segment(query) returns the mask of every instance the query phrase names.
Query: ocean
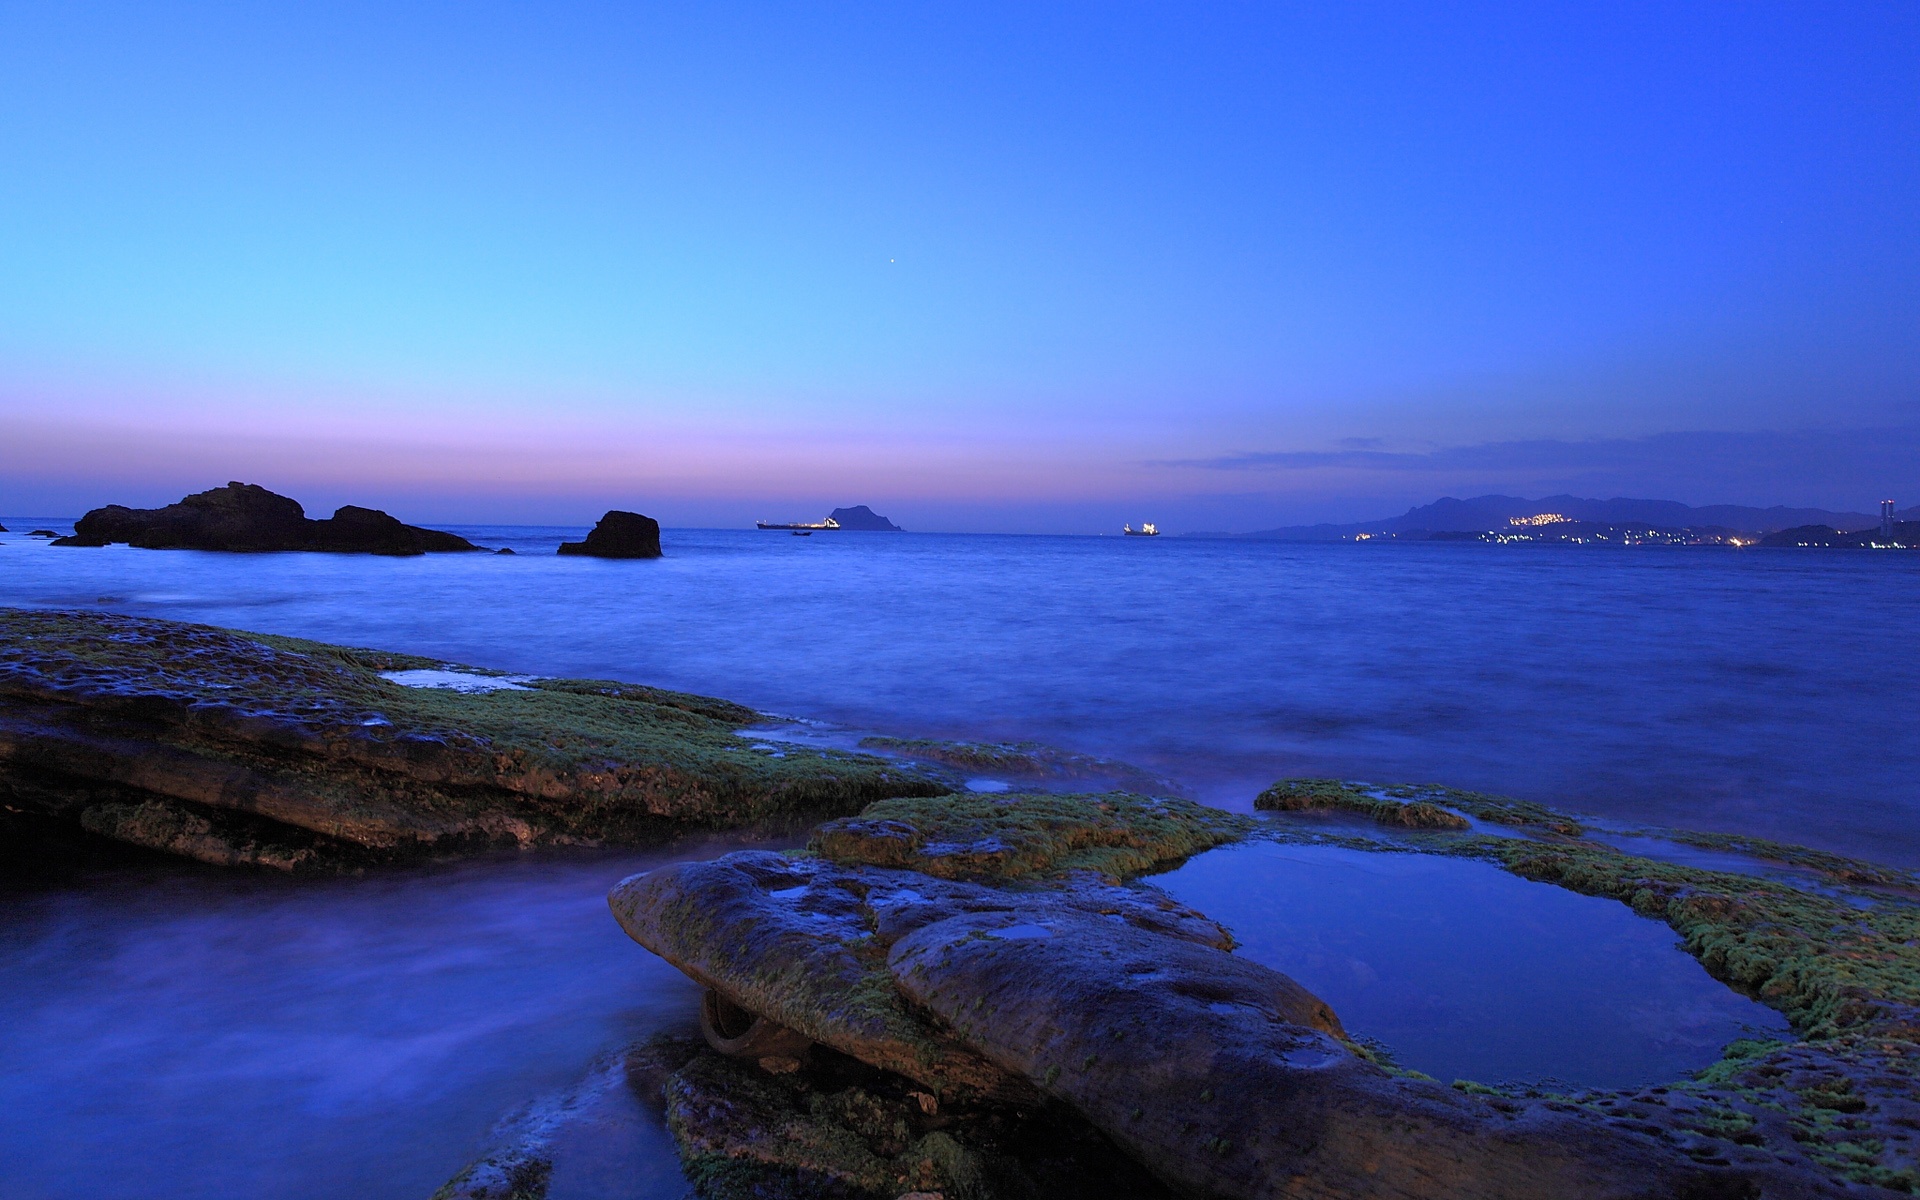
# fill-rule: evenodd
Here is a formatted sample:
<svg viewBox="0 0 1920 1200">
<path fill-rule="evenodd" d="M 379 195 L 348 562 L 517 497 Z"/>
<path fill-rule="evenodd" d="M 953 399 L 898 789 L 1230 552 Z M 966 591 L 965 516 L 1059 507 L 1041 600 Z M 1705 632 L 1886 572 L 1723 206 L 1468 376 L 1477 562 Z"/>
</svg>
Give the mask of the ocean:
<svg viewBox="0 0 1920 1200">
<path fill-rule="evenodd" d="M 1262 786 L 1290 774 L 1437 783 L 1523 797 L 1609 820 L 1745 832 L 1920 867 L 1920 661 L 1909 645 L 1920 616 L 1920 555 L 1704 548 L 1294 544 L 1231 540 L 665 530 L 665 559 L 625 563 L 553 556 L 579 529 L 473 527 L 459 533 L 518 553 L 397 559 L 54 548 L 21 532 L 68 523 L 0 516 L 0 604 L 104 609 L 402 650 L 519 672 L 624 679 L 722 696 L 775 713 L 845 743 L 865 733 L 1041 742 L 1143 766 L 1201 800 L 1245 811 Z M 0 895 L 0 1197 L 426 1197 L 524 1102 L 566 1086 L 629 1037 L 691 1025 L 693 988 L 620 935 L 601 899 L 614 880 L 662 861 L 792 841 L 791 833 L 751 831 L 642 852 L 529 855 L 344 880 L 283 880 L 169 868 L 115 871 Z M 1164 884 L 1232 925 L 1248 954 L 1293 972 L 1415 1069 L 1610 1084 L 1669 1077 L 1767 1014 L 1712 983 L 1660 927 L 1616 906 L 1456 862 L 1396 870 L 1342 852 L 1252 848 L 1194 860 Z M 555 1200 L 682 1194 L 665 1133 L 638 1119 L 607 1174 L 628 1189 L 556 1178 Z M 1357 919 L 1364 897 L 1392 897 L 1386 917 Z M 1425 930 L 1444 930 L 1457 946 L 1438 953 Z"/>
</svg>

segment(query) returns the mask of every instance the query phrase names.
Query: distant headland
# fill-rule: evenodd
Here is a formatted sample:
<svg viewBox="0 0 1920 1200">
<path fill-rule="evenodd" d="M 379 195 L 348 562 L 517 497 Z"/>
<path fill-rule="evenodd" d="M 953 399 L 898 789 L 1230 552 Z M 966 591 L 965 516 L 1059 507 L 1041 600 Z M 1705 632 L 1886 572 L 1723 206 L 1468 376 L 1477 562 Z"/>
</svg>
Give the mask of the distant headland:
<svg viewBox="0 0 1920 1200">
<path fill-rule="evenodd" d="M 869 506 L 863 504 L 848 508 L 835 508 L 830 515 L 830 519 L 836 522 L 841 529 L 847 530 L 900 532 L 905 530 L 885 517 L 873 512 Z"/>
<path fill-rule="evenodd" d="M 1411 509 L 1401 516 L 1351 523 L 1280 527 L 1238 535 L 1243 538 L 1313 542 L 1384 540 L 1599 542 L 1856 547 L 1879 545 L 1920 546 L 1920 506 L 1895 512 L 1890 506 L 1880 516 L 1807 508 L 1718 505 L 1696 507 L 1673 501 L 1623 498 L 1602 500 L 1559 495 L 1533 500 L 1513 496 L 1489 495 L 1465 500 L 1449 497 Z"/>
<path fill-rule="evenodd" d="M 809 535 L 814 532 L 843 530 L 901 532 L 905 531 L 886 518 L 873 512 L 866 504 L 848 508 L 836 508 L 823 520 L 790 522 L 759 520 L 755 526 L 762 530 L 790 531 Z"/>
</svg>

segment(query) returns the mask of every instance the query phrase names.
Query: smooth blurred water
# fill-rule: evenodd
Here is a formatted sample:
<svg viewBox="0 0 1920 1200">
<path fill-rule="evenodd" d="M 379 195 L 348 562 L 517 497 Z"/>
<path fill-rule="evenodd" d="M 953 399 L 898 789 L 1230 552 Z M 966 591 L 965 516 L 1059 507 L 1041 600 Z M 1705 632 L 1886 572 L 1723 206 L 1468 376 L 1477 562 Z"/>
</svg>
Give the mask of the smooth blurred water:
<svg viewBox="0 0 1920 1200">
<path fill-rule="evenodd" d="M 3 519 L 0 603 L 104 608 L 419 652 L 512 671 L 608 677 L 696 690 L 795 715 L 895 734 L 1030 739 L 1129 760 L 1179 780 L 1208 801 L 1239 808 L 1276 776 L 1310 774 L 1448 784 L 1512 794 L 1609 817 L 1762 834 L 1920 867 L 1920 658 L 1910 648 L 1920 617 L 1920 555 L 1894 553 L 1478 545 L 1305 545 L 1221 540 L 665 531 L 665 559 L 637 562 L 555 557 L 551 549 L 577 529 L 475 528 L 467 536 L 523 553 L 391 559 L 311 554 L 237 555 L 46 547 L 18 536 L 32 519 Z"/>
<path fill-rule="evenodd" d="M 35 893 L 0 893 L 0 1195 L 10 1200 L 278 1197 L 424 1199 L 487 1145 L 494 1125 L 526 1103 L 576 1084 L 595 1056 L 652 1031 L 693 1029 L 697 988 L 681 974 L 630 941 L 610 917 L 604 896 L 612 881 L 672 859 L 712 857 L 745 841 L 704 838 L 670 852 L 586 858 L 529 858 L 316 882 L 203 872 L 110 872 L 79 886 Z M 639 1154 L 662 1175 L 650 1196 L 673 1198 L 685 1192 L 665 1130 L 638 1124 Z"/>
</svg>

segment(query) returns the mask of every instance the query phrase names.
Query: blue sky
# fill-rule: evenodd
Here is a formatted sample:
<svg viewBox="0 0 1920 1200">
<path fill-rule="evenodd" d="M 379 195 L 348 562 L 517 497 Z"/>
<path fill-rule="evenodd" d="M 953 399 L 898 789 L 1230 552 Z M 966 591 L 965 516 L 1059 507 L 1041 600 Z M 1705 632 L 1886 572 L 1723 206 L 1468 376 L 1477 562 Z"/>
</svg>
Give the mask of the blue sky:
<svg viewBox="0 0 1920 1200">
<path fill-rule="evenodd" d="M 918 529 L 1088 530 L 1149 518 L 1172 527 L 1238 528 L 1379 515 L 1447 493 L 1564 491 L 1857 508 L 1920 497 L 1920 14 L 1914 5 L 424 5 L 0 5 L 0 511 L 73 512 L 105 501 L 158 502 L 235 477 L 265 483 L 320 508 L 355 500 L 434 520 L 586 520 L 615 503 L 683 524 L 726 524 L 864 501 Z"/>
</svg>

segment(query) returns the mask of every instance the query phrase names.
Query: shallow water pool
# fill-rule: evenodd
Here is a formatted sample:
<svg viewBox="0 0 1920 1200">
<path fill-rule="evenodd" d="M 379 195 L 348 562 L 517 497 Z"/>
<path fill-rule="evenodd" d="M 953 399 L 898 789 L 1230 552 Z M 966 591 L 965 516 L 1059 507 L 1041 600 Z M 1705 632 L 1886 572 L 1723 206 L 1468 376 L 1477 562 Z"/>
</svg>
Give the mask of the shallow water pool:
<svg viewBox="0 0 1920 1200">
<path fill-rule="evenodd" d="M 1669 1081 L 1714 1061 L 1725 1043 L 1740 1036 L 1785 1036 L 1788 1026 L 1780 1014 L 1715 982 L 1664 924 L 1641 917 L 1622 904 L 1519 878 L 1483 861 L 1431 855 L 1255 842 L 1208 852 L 1151 882 L 1227 925 L 1241 944 L 1237 953 L 1290 975 L 1332 1005 L 1349 1032 L 1383 1042 L 1400 1064 L 1446 1081 L 1552 1081 L 1579 1086 L 1624 1087 Z"/>
</svg>

